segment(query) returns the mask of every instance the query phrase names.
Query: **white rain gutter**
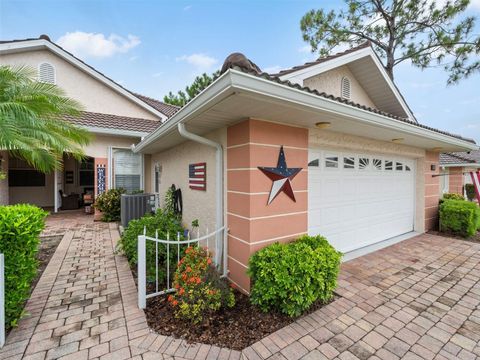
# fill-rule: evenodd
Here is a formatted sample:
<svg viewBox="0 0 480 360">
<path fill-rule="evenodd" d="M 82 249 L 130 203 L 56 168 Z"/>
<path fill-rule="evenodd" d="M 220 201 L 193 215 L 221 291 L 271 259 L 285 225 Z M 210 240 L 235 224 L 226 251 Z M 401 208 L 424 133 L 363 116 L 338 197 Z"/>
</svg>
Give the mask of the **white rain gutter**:
<svg viewBox="0 0 480 360">
<path fill-rule="evenodd" d="M 223 149 L 222 145 L 211 140 L 190 132 L 186 129 L 185 124 L 180 122 L 176 125 L 181 136 L 192 141 L 216 148 L 216 221 L 216 228 L 219 229 L 224 226 L 223 197 L 224 188 L 223 183 Z M 220 265 L 220 261 L 224 244 L 222 232 L 218 232 L 216 236 L 216 263 Z M 226 275 L 226 259 L 224 259 L 224 265 L 223 267 L 224 275 Z M 227 229 L 223 230 L 227 232 Z"/>
</svg>

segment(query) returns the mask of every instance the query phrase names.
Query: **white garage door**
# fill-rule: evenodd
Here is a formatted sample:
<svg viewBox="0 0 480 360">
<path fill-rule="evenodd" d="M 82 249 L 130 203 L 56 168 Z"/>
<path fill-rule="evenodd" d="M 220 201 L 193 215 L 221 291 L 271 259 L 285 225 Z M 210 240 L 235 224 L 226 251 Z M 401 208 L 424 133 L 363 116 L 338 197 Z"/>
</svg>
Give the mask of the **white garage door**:
<svg viewBox="0 0 480 360">
<path fill-rule="evenodd" d="M 324 235 L 336 249 L 345 253 L 366 246 L 412 231 L 414 222 L 414 160 L 389 156 L 348 153 L 315 149 L 310 149 L 308 175 L 309 180 L 308 197 L 309 204 L 308 225 L 310 235 Z"/>
</svg>

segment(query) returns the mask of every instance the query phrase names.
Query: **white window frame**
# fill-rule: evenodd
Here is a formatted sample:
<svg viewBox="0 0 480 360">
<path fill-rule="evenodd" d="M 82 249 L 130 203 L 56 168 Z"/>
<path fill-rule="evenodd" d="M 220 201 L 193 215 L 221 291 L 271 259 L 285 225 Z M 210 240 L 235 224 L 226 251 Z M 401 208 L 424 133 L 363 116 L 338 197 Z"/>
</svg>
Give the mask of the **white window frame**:
<svg viewBox="0 0 480 360">
<path fill-rule="evenodd" d="M 117 146 L 113 147 L 109 147 L 108 150 L 108 163 L 107 167 L 108 173 L 108 189 L 114 189 L 115 187 L 113 172 L 113 156 L 114 150 L 128 150 L 132 151 L 130 147 L 120 147 Z M 145 167 L 144 169 L 145 163 L 144 154 L 141 154 L 141 163 L 140 186 L 140 190 L 145 191 L 145 177 L 144 175 L 145 171 Z M 96 167 L 95 170 L 96 172 Z"/>
</svg>

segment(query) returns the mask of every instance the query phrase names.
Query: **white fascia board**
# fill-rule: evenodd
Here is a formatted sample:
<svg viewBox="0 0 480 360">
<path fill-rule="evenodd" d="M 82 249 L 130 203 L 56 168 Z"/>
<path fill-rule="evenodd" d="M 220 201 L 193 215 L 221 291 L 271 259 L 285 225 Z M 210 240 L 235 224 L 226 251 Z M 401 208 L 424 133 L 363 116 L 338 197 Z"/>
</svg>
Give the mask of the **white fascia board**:
<svg viewBox="0 0 480 360">
<path fill-rule="evenodd" d="M 129 130 L 107 128 L 88 126 L 77 125 L 80 127 L 87 130 L 92 133 L 98 134 L 109 135 L 124 137 L 133 137 L 142 138 L 146 137 L 149 133 L 145 132 Z"/>
<path fill-rule="evenodd" d="M 181 122 L 185 122 L 195 115 L 204 111 L 216 103 L 217 99 L 224 98 L 229 95 L 227 91 L 232 90 L 231 83 L 230 70 L 221 75 L 218 79 L 205 89 L 192 100 L 185 105 L 170 118 L 159 127 L 143 139 L 133 150 L 135 153 L 140 152 L 147 146 L 155 141 L 164 135 L 168 133 L 177 131 L 177 124 Z"/>
<path fill-rule="evenodd" d="M 218 101 L 229 94 L 241 93 L 261 95 L 296 104 L 302 107 L 324 111 L 368 124 L 406 133 L 417 136 L 436 140 L 465 149 L 474 150 L 480 149 L 475 144 L 411 124 L 342 103 L 281 84 L 236 70 L 230 69 L 200 94 L 184 106 L 172 117 L 135 146 L 134 152 L 141 152 L 147 146 L 167 134 L 177 130 L 177 123 L 186 121 L 211 107 Z"/>
<path fill-rule="evenodd" d="M 316 95 L 302 90 L 279 84 L 263 78 L 251 75 L 235 70 L 231 70 L 233 87 L 238 91 L 254 92 L 260 95 L 265 95 L 276 98 L 280 100 L 305 106 L 360 121 L 368 124 L 406 133 L 417 136 L 428 138 L 472 150 L 480 149 L 473 143 L 427 129 L 376 113 Z"/>
<path fill-rule="evenodd" d="M 12 50 L 36 50 L 45 47 L 68 62 L 85 72 L 135 103 L 164 121 L 168 119 L 166 115 L 157 110 L 132 94 L 121 86 L 87 65 L 75 57 L 59 47 L 44 39 L 39 39 L 37 40 L 32 40 L 10 43 L 0 44 L 0 52 Z"/>
<path fill-rule="evenodd" d="M 457 167 L 472 168 L 480 168 L 480 164 L 478 163 L 469 163 L 467 164 L 463 163 L 460 163 L 456 164 L 441 164 L 439 165 L 443 168 Z"/>
<path fill-rule="evenodd" d="M 363 49 L 312 66 L 302 69 L 293 72 L 279 77 L 282 80 L 286 80 L 303 85 L 303 81 L 308 78 L 344 65 L 364 57 L 369 56 L 373 61 L 377 67 L 385 81 L 394 94 L 397 100 L 409 118 L 416 121 L 416 120 L 397 88 L 386 72 L 385 68 L 371 47 L 368 47 Z"/>
</svg>

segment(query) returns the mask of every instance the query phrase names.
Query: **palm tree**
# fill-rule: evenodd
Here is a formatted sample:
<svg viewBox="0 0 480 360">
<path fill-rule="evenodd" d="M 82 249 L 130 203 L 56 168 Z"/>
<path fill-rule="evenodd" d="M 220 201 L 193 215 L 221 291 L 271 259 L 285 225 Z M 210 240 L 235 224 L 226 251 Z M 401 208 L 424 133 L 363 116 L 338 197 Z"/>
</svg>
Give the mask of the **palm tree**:
<svg viewBox="0 0 480 360">
<path fill-rule="evenodd" d="M 63 152 L 79 160 L 84 157 L 83 147 L 90 142 L 91 136 L 88 131 L 80 128 L 65 120 L 65 116 L 79 116 L 83 107 L 76 101 L 67 97 L 65 92 L 56 85 L 37 81 L 37 73 L 34 69 L 23 66 L 18 67 L 0 66 L 0 150 L 7 150 L 13 155 L 24 159 L 37 170 L 47 173 L 62 167 Z"/>
</svg>

